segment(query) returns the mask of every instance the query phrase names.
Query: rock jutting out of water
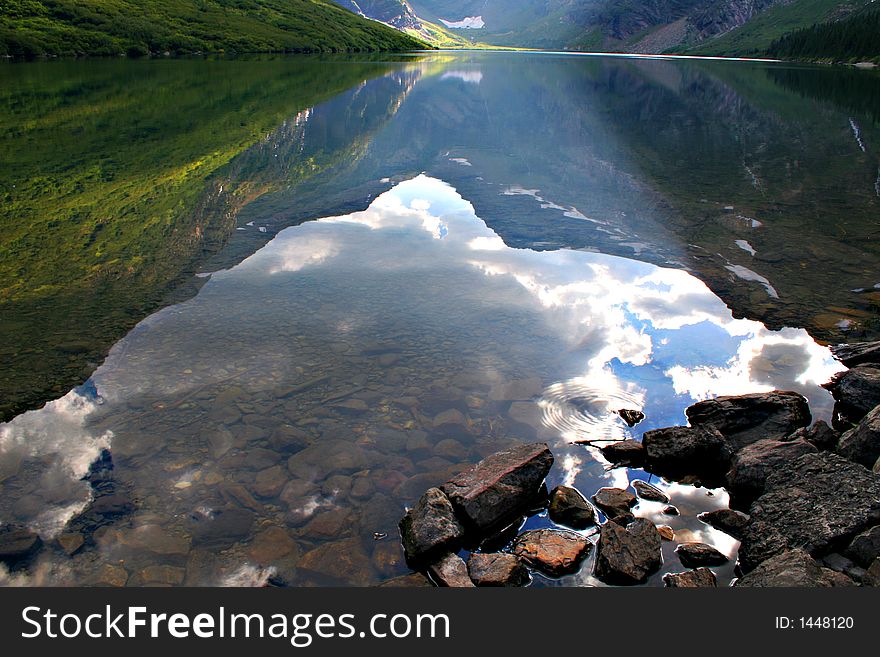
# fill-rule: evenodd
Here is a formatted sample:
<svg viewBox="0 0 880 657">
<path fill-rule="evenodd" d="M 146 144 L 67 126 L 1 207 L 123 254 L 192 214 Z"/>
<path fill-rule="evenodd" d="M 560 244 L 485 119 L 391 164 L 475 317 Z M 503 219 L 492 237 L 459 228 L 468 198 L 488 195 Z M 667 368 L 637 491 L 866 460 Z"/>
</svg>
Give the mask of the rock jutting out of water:
<svg viewBox="0 0 880 657">
<path fill-rule="evenodd" d="M 713 572 L 706 568 L 696 568 L 698 569 L 677 573 L 670 573 L 663 576 L 663 581 L 666 587 L 673 588 L 691 588 L 716 587 L 716 578 Z"/>
<path fill-rule="evenodd" d="M 513 553 L 528 565 L 551 577 L 558 577 L 576 572 L 580 567 L 582 561 L 588 556 L 593 546 L 589 540 L 581 535 L 571 531 L 550 529 L 529 530 L 517 537 L 512 546 Z"/>
<path fill-rule="evenodd" d="M 662 564 L 661 537 L 655 526 L 645 519 L 637 519 L 625 527 L 612 522 L 607 522 L 602 526 L 597 547 L 595 574 L 597 578 L 609 584 L 632 585 L 642 583 L 650 575 L 658 570 Z"/>
<path fill-rule="evenodd" d="M 569 486 L 559 486 L 550 493 L 550 502 L 548 508 L 548 515 L 555 523 L 560 524 L 576 529 L 584 529 L 596 524 L 596 514 L 593 508 L 580 492 Z"/>
<path fill-rule="evenodd" d="M 836 428 L 842 431 L 859 422 L 880 403 L 880 367 L 871 365 L 862 365 L 840 373 L 824 386 L 830 391 L 835 400 L 833 424 Z"/>
</svg>

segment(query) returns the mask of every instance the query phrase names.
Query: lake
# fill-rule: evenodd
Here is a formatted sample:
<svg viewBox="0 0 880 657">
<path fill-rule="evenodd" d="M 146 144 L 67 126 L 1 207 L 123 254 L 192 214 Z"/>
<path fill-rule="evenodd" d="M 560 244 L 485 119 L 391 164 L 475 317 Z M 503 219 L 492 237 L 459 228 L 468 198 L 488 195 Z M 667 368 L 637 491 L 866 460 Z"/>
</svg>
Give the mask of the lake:
<svg viewBox="0 0 880 657">
<path fill-rule="evenodd" d="M 397 537 L 397 521 L 422 493 L 487 455 L 521 441 L 546 440 L 557 458 L 547 485 L 570 484 L 587 494 L 645 479 L 664 489 L 680 515 L 664 514 L 664 504 L 641 502 L 634 513 L 674 528 L 677 541 L 702 540 L 735 558 L 738 543 L 695 518 L 699 512 L 728 506 L 727 492 L 662 481 L 639 469 L 610 468 L 597 449 L 573 440 L 638 438 L 648 429 L 686 423 L 685 407 L 716 395 L 789 389 L 807 396 L 815 419 L 830 419 L 833 400 L 821 385 L 842 368 L 823 344 L 880 337 L 880 158 L 880 75 L 874 71 L 781 64 L 524 53 L 443 52 L 394 56 L 253 58 L 240 60 L 66 61 L 0 66 L 0 196 L 3 200 L 0 252 L 0 411 L 0 520 L 37 530 L 46 544 L 30 564 L 0 572 L 8 584 L 201 585 L 374 585 L 408 572 Z M 588 560 L 580 572 L 557 580 L 534 575 L 533 586 L 598 586 Z M 664 566 L 647 584 L 681 568 L 671 543 L 664 543 Z M 647 418 L 631 429 L 616 412 L 641 409 Z M 720 586 L 734 577 L 730 564 L 717 570 Z M 542 513 L 526 526 L 553 525 Z"/>
</svg>

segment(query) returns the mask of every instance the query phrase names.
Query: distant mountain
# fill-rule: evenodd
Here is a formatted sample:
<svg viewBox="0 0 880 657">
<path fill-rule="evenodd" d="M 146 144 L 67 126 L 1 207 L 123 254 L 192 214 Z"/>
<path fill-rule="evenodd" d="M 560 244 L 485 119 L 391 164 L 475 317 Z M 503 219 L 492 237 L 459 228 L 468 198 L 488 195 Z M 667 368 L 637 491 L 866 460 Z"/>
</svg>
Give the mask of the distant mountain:
<svg viewBox="0 0 880 657">
<path fill-rule="evenodd" d="M 237 52 L 317 52 L 410 50 L 424 48 L 425 44 L 388 26 L 356 16 L 327 0 L 3 0 L 0 4 L 0 55 L 19 57 L 47 55 L 146 55 L 152 53 Z"/>
<path fill-rule="evenodd" d="M 332 0 L 337 4 L 361 16 L 382 22 L 437 47 L 457 48 L 470 47 L 474 42 L 463 35 L 455 35 L 442 26 L 418 16 L 407 0 Z"/>
</svg>

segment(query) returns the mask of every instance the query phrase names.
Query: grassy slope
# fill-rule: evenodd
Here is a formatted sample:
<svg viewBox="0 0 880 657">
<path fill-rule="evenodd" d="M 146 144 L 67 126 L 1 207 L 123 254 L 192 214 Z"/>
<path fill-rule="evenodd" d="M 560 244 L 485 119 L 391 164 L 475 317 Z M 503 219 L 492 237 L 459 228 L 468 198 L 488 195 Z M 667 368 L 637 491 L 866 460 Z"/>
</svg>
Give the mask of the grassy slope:
<svg viewBox="0 0 880 657">
<path fill-rule="evenodd" d="M 422 42 L 382 24 L 359 17 L 334 4 L 318 0 L 5 0 L 0 5 L 0 55 L 24 56 L 89 54 L 100 55 L 163 53 L 220 52 L 322 52 L 419 49 L 425 47 Z"/>
<path fill-rule="evenodd" d="M 792 31 L 807 27 L 833 19 L 844 4 L 856 8 L 866 3 L 861 0 L 855 3 L 849 3 L 838 0 L 796 0 L 788 4 L 777 5 L 760 14 L 739 28 L 690 50 L 688 54 L 734 56 L 747 56 L 765 53 L 773 41 Z"/>
</svg>

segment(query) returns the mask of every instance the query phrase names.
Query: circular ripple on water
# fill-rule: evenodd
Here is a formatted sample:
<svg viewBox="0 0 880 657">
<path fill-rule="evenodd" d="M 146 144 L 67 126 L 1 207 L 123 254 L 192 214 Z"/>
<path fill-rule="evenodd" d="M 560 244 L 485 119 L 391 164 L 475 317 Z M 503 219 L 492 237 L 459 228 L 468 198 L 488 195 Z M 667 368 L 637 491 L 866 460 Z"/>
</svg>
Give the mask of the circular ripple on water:
<svg viewBox="0 0 880 657">
<path fill-rule="evenodd" d="M 583 440 L 622 440 L 629 437 L 626 425 L 616 412 L 621 409 L 642 410 L 643 396 L 641 392 L 624 390 L 617 386 L 608 386 L 607 381 L 602 385 L 592 384 L 584 378 L 576 378 L 566 381 L 557 383 L 546 388 L 539 402 L 543 410 L 543 420 L 546 425 L 555 429 L 568 441 Z"/>
</svg>

